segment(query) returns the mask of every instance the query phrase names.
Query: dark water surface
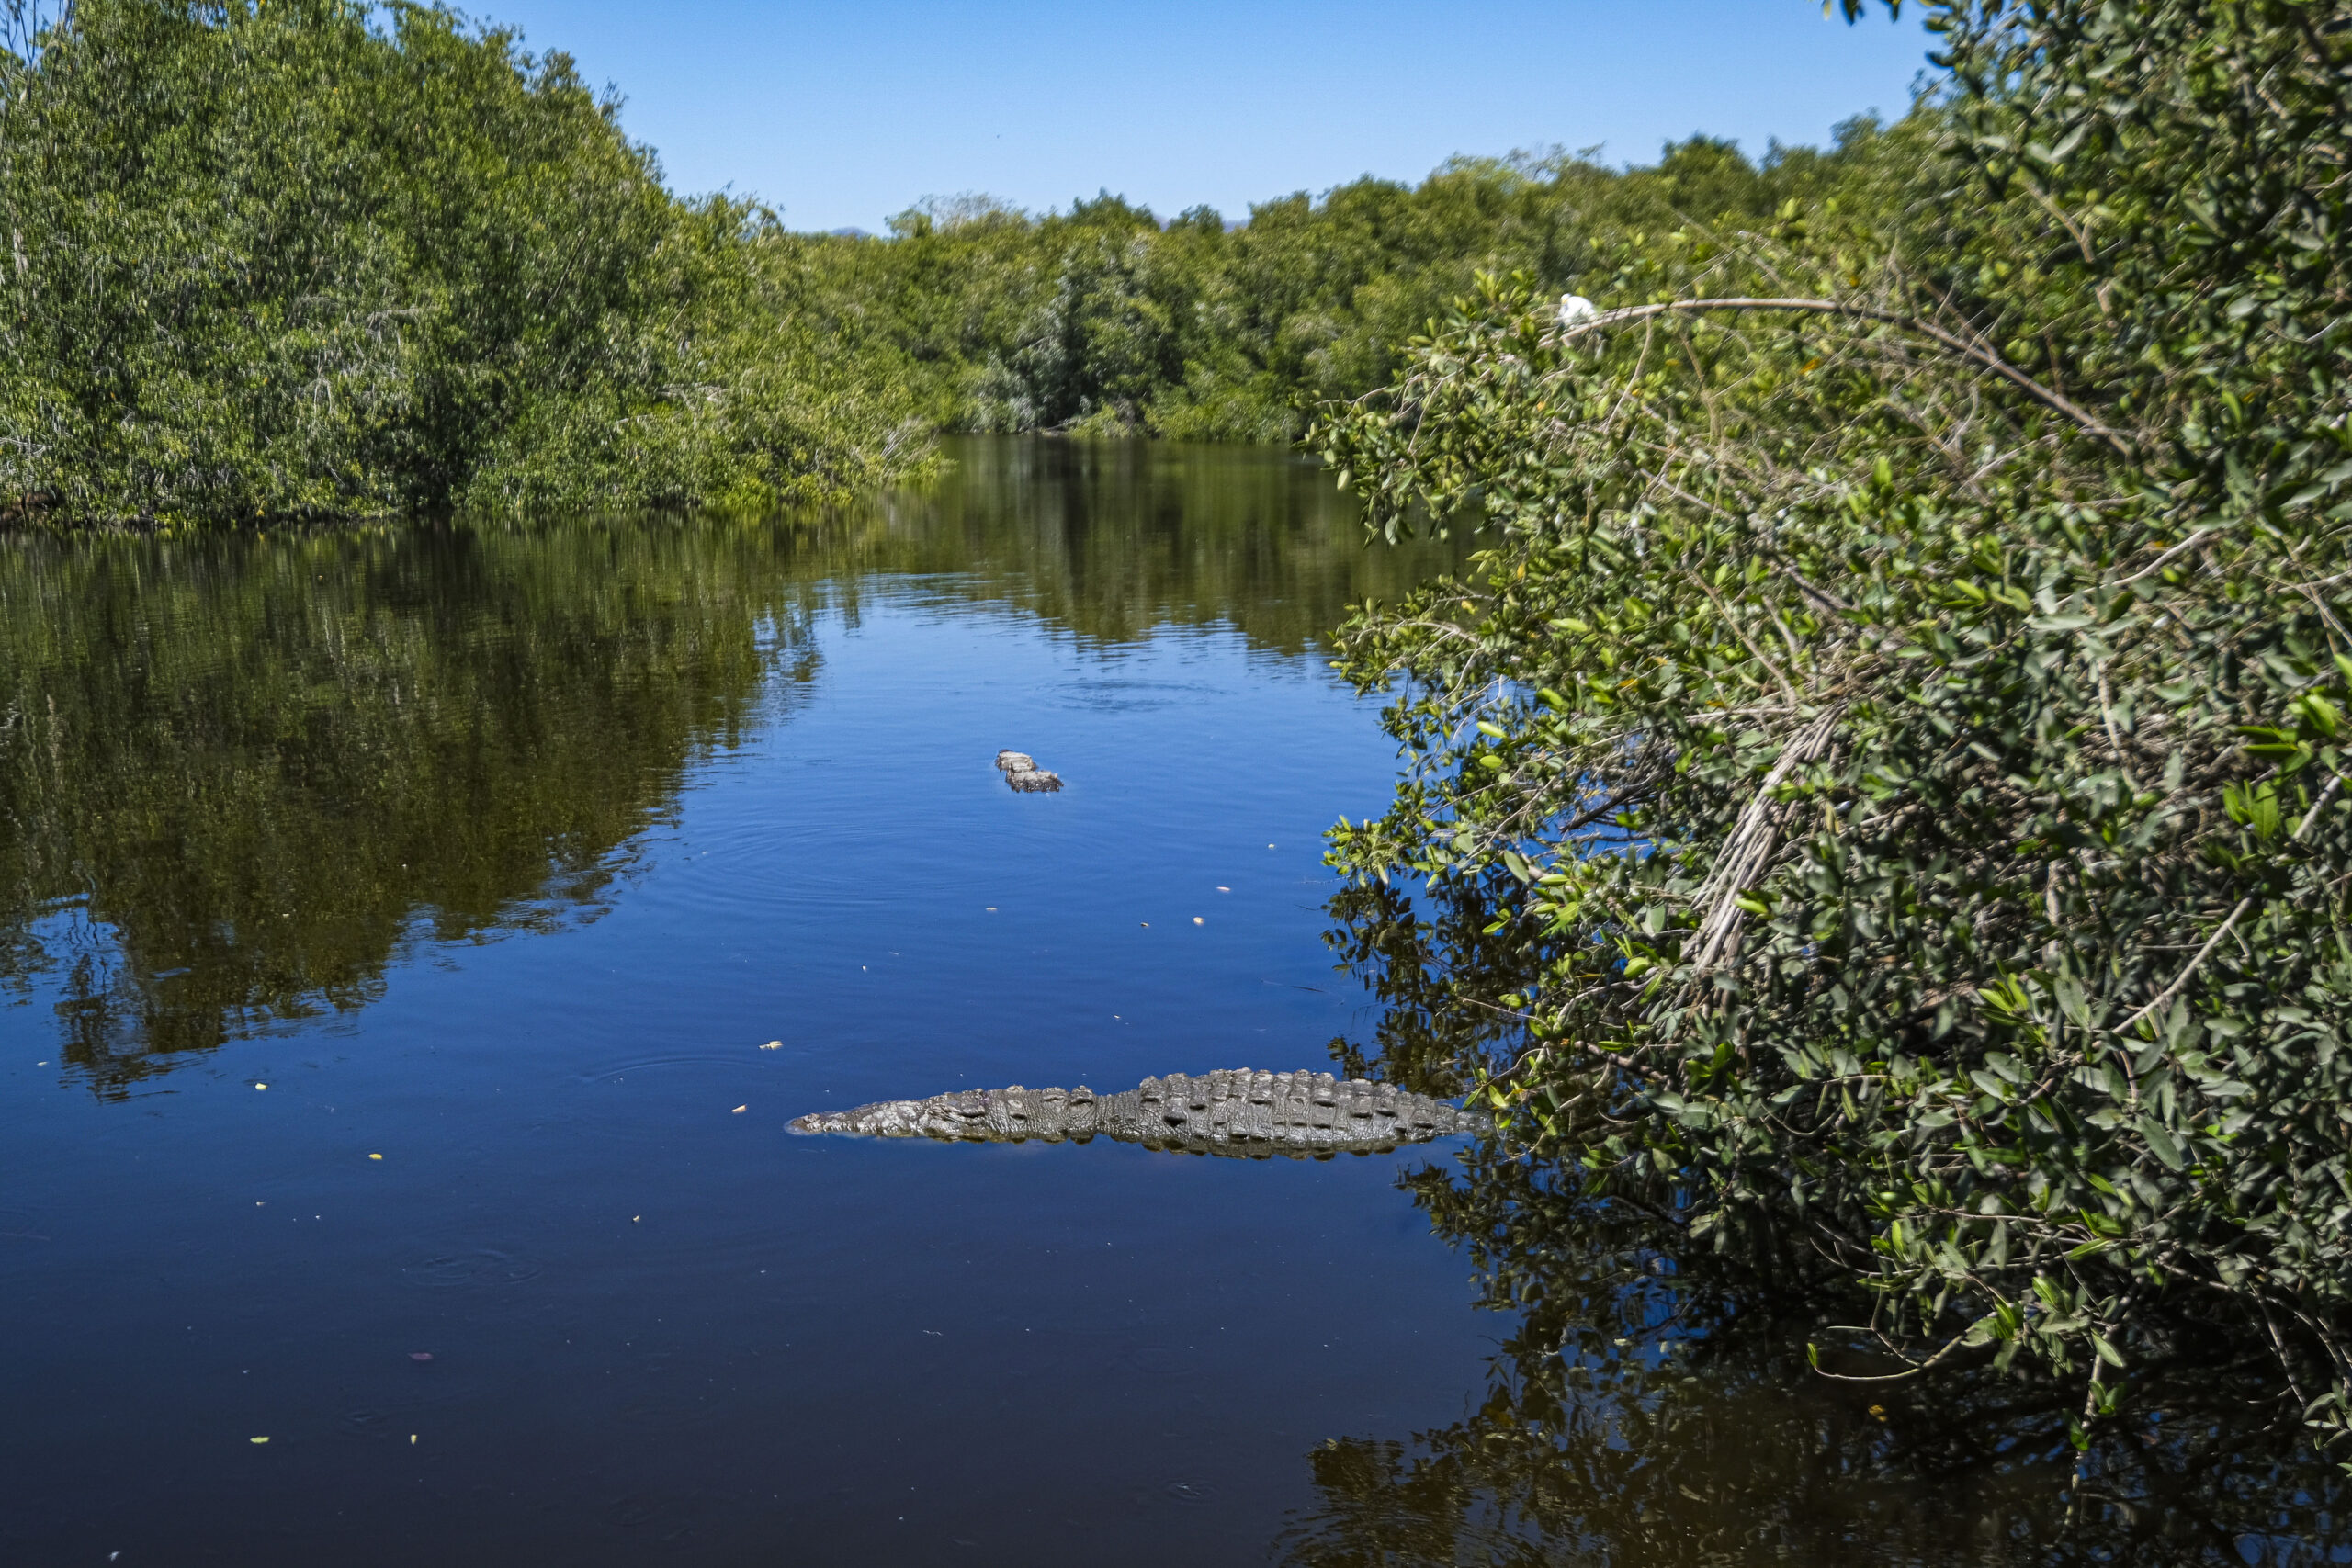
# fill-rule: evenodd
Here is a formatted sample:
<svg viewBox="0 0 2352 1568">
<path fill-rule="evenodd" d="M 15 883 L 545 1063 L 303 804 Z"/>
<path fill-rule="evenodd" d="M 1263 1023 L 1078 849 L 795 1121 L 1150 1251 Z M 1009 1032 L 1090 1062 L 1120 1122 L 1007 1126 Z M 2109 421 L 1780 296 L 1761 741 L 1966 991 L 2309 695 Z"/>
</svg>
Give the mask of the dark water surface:
<svg viewBox="0 0 2352 1568">
<path fill-rule="evenodd" d="M 1118 1145 L 951 1148 L 786 1137 L 792 1114 L 967 1084 L 1130 1084 L 1148 1072 L 1313 1065 L 1365 1005 L 1324 949 L 1319 829 L 1383 802 L 1390 749 L 1310 646 L 1351 598 L 1394 590 L 1427 559 L 1369 554 L 1314 470 L 1264 455 L 975 444 L 945 491 L 813 525 L 674 524 L 381 531 L 256 540 L 17 542 L 0 563 L 7 673 L 0 1033 L 0 1545 L 14 1562 L 1191 1562 L 1255 1558 L 1313 1491 L 1306 1455 L 1331 1433 L 1406 1434 L 1460 1414 L 1487 1348 L 1454 1258 L 1392 1187 L 1402 1156 L 1298 1164 L 1169 1158 Z M 1010 744 L 1065 774 L 1061 795 L 1013 796 L 989 764 Z"/>
<path fill-rule="evenodd" d="M 945 487 L 825 519 L 393 529 L 232 539 L 0 543 L 0 1561 L 33 1564 L 2040 1562 L 2064 1505 L 2043 1409 L 1976 1409 L 1959 1438 L 1795 1371 L 1800 1335 L 1684 1370 L 1664 1264 L 1637 1239 L 1583 1231 L 1523 1165 L 1460 1166 L 1453 1147 L 1325 1162 L 1183 1159 L 1121 1145 L 955 1147 L 786 1137 L 796 1113 L 976 1084 L 1129 1086 L 1148 1072 L 1321 1066 L 1397 1028 L 1324 942 L 1336 917 L 1319 831 L 1387 805 L 1392 748 L 1318 651 L 1347 602 L 1395 592 L 1445 558 L 1362 547 L 1351 514 L 1313 468 L 1270 453 L 1012 441 L 964 443 Z M 2097 1560 L 2306 1561 L 2335 1495 L 2275 1467 L 2227 1473 L 2209 1447 L 2116 1485 L 2205 1488 L 2185 1524 L 2151 1506 L 2109 1512 Z M 1069 781 L 1060 795 L 1012 795 L 989 765 L 1001 746 L 1026 749 Z"/>
</svg>

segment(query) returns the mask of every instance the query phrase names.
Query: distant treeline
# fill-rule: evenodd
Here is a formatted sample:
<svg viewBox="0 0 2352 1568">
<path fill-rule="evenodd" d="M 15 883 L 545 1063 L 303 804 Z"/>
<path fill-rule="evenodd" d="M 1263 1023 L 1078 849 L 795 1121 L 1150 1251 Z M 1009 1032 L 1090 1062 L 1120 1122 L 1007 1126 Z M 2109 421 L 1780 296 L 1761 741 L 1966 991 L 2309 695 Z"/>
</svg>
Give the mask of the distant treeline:
<svg viewBox="0 0 2352 1568">
<path fill-rule="evenodd" d="M 804 310 L 878 350 L 887 345 L 905 358 L 897 378 L 916 390 L 931 421 L 955 430 L 1148 434 L 1193 440 L 1289 441 L 1303 434 L 1319 402 L 1362 396 L 1392 380 L 1403 345 L 1474 289 L 1476 274 L 1525 272 L 1546 287 L 1603 295 L 1624 241 L 1638 233 L 1768 222 L 1785 202 L 1871 201 L 1893 158 L 1919 139 L 1863 118 L 1840 128 L 1833 150 L 1772 148 L 1759 165 L 1729 142 L 1699 137 L 1668 148 L 1657 165 L 1619 173 L 1582 157 L 1455 159 L 1416 186 L 1367 176 L 1313 199 L 1304 192 L 1254 206 L 1242 224 L 1199 207 L 1163 223 L 1148 209 L 1107 194 L 1060 213 L 1029 215 L 978 196 L 927 202 L 893 219 L 889 238 L 772 232 L 758 243 Z"/>
<path fill-rule="evenodd" d="M 1863 200 L 1905 130 L 1856 121 L 1830 152 L 1774 150 L 1758 165 L 1727 143 L 1694 138 L 1630 174 L 1571 157 L 1453 162 L 1417 186 L 1374 179 L 1259 204 L 1239 225 L 1201 208 L 1169 221 L 1111 195 L 1038 217 L 977 197 L 929 201 L 894 220 L 889 238 L 792 234 L 761 206 L 717 197 L 681 201 L 561 52 L 526 53 L 515 35 L 444 8 L 344 0 L 0 0 L 0 513 L 66 523 L 204 523 L 447 511 L 693 505 L 752 508 L 840 495 L 920 470 L 933 430 L 1052 431 L 1256 441 L 1295 440 L 1322 400 L 1359 397 L 1391 379 L 1404 344 L 1487 270 L 1603 295 L 1612 255 L 1630 236 L 1766 219 L 1790 198 Z"/>
</svg>

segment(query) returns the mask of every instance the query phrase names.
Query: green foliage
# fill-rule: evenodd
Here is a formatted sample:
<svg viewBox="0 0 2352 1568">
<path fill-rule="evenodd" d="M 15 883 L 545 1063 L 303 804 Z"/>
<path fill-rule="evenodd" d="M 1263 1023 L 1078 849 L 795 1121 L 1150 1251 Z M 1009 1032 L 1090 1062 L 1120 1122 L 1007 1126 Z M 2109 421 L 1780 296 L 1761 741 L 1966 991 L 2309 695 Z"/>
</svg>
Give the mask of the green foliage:
<svg viewBox="0 0 2352 1568">
<path fill-rule="evenodd" d="M 60 520 L 206 521 L 381 513 L 422 508 L 667 503 L 766 504 L 888 477 L 922 457 L 904 386 L 792 318 L 750 243 L 772 220 L 725 199 L 678 203 L 562 54 L 526 55 L 505 31 L 468 32 L 453 11 L 399 5 L 381 31 L 356 0 L 208 4 L 193 0 L 83 0 L 64 22 L 0 55 L 0 496 Z"/>
<path fill-rule="evenodd" d="M 1110 195 L 1035 220 L 982 197 L 926 204 L 894 220 L 892 237 L 773 235 L 767 245 L 811 308 L 899 353 L 925 388 L 930 416 L 955 428 L 1154 434 L 1185 439 L 1286 442 L 1300 434 L 1314 403 L 1372 392 L 1395 374 L 1399 346 L 1471 285 L 1477 270 L 1526 269 L 1564 288 L 1593 268 L 1609 234 L 1698 219 L 1762 220 L 1783 200 L 1846 181 L 1881 158 L 1887 136 L 1870 121 L 1854 122 L 1833 152 L 1777 149 L 1758 167 L 1728 144 L 1701 138 L 1669 148 L 1657 166 L 1621 174 L 1577 158 L 1455 161 L 1414 187 L 1367 177 L 1311 200 L 1304 193 L 1261 204 L 1236 228 L 1204 208 L 1167 221 Z"/>
<path fill-rule="evenodd" d="M 1821 1334 L 1824 1303 L 1850 1295 L 1843 1269 L 1802 1225 L 1754 1226 L 1693 1238 L 1678 1175 L 1587 1168 L 1575 1141 L 1499 1138 L 1407 1173 L 1402 1185 L 1471 1266 L 1476 1303 L 1498 1317 L 1486 1385 L 1463 1401 L 1463 1417 L 1408 1439 L 1334 1438 L 1310 1451 L 1320 1503 L 1287 1534 L 1285 1562 L 1933 1564 L 2320 1563 L 2348 1544 L 2342 1506 L 2352 1482 L 2270 1415 L 2278 1365 L 2269 1346 L 2188 1314 L 2133 1363 L 2131 1408 L 2074 1438 L 2080 1382 L 2048 1366 L 1949 1361 L 1935 1378 L 1873 1379 L 1901 1368 L 1865 1337 Z M 1525 1041 L 1518 1003 L 1560 953 L 1563 937 L 1530 922 L 1492 919 L 1518 880 L 1499 865 L 1425 892 L 1375 880 L 1343 885 L 1329 900 L 1329 942 L 1377 1004 L 1368 1036 L 1332 1042 L 1350 1069 L 1443 1095 L 1468 1087 L 1480 1063 L 1503 1066 Z"/>
<path fill-rule="evenodd" d="M 1332 860 L 1356 876 L 1492 887 L 1493 922 L 1549 952 L 1540 977 L 1507 997 L 1533 1039 L 1487 1087 L 1520 1134 L 1583 1163 L 1598 1190 L 1679 1185 L 1690 1235 L 1737 1250 L 1767 1233 L 1799 1237 L 1877 1292 L 1859 1337 L 1911 1370 L 1988 1359 L 2075 1376 L 2085 1427 L 2118 1410 L 2127 1372 L 2162 1355 L 2184 1321 L 2227 1325 L 2274 1351 L 2281 1411 L 2339 1430 L 2352 1387 L 2352 805 L 2343 789 L 2352 645 L 2343 622 L 2351 480 L 2345 166 L 2352 152 L 2352 8 L 2339 0 L 2164 0 L 2139 6 L 1955 0 L 1930 7 L 1951 78 L 1907 130 L 1935 149 L 1758 224 L 1686 222 L 1614 243 L 1596 318 L 1564 329 L 1521 281 L 1488 281 L 1462 314 L 1415 344 L 1391 393 L 1334 414 L 1322 446 L 1385 530 L 1472 517 L 1492 530 L 1473 577 L 1359 615 L 1344 635 L 1347 670 L 1365 688 L 1405 683 L 1388 721 L 1417 762 L 1386 818 L 1335 831 Z"/>
</svg>

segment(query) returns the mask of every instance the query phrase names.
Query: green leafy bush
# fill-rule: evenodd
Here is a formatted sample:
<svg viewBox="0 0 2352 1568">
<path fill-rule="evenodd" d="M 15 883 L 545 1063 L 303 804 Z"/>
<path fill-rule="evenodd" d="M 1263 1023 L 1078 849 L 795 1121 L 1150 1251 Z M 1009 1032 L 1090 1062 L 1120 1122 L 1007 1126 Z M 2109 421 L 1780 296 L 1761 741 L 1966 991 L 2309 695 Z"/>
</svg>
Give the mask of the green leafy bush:
<svg viewBox="0 0 2352 1568">
<path fill-rule="evenodd" d="M 447 9 L 395 5 L 380 30 L 356 0 L 285 0 L 266 6 L 175 0 L 82 0 L 66 20 L 0 54 L 0 218 L 9 254 L 0 271 L 0 496 L 65 520 L 205 521 L 528 504 L 763 503 L 885 477 L 922 455 L 901 429 L 914 410 L 887 361 L 858 360 L 794 321 L 750 242 L 772 219 L 727 200 L 679 203 L 562 54 L 525 55 L 510 32 L 469 30 Z"/>
<path fill-rule="evenodd" d="M 1544 1150 L 1488 1138 L 1406 1173 L 1400 1184 L 1464 1260 L 1497 1351 L 1454 1421 L 1423 1431 L 1327 1440 L 1311 1452 L 1319 1505 L 1296 1517 L 1283 1561 L 1302 1562 L 1749 1564 L 2173 1565 L 2323 1562 L 2352 1545 L 2352 1479 L 2272 1415 L 2278 1360 L 2260 1336 L 2177 1335 L 2161 1359 L 2134 1359 L 2129 1414 L 2078 1433 L 2081 1378 L 2024 1359 L 1997 1369 L 1980 1351 L 1922 1379 L 1852 1382 L 1812 1376 L 1806 1358 L 1828 1303 L 1850 1296 L 1849 1271 L 1799 1226 L 1746 1227 L 1747 1247 L 1690 1237 L 1670 1179 L 1616 1174 L 1599 1195 L 1566 1141 Z M 1363 1033 L 1331 1043 L 1353 1074 L 1371 1072 L 1435 1093 L 1458 1092 L 1468 1066 L 1525 1041 L 1501 998 L 1537 978 L 1551 944 L 1532 921 L 1493 922 L 1500 866 L 1478 878 L 1449 879 L 1435 895 L 1374 881 L 1336 888 L 1327 942 L 1369 993 Z M 1822 1345 L 1826 1370 L 1869 1373 L 1884 1359 L 1863 1347 Z"/>
<path fill-rule="evenodd" d="M 1335 412 L 1321 445 L 1388 531 L 1474 516 L 1493 531 L 1471 577 L 1354 619 L 1344 666 L 1364 688 L 1403 682 L 1388 720 L 1417 762 L 1385 818 L 1335 831 L 1332 860 L 1361 879 L 1509 877 L 1494 917 L 1552 952 L 1539 982 L 1511 996 L 1532 1042 L 1485 1086 L 1519 1134 L 1582 1161 L 1597 1190 L 1679 1183 L 1689 1231 L 1729 1249 L 1769 1235 L 1817 1249 L 1876 1292 L 1869 1321 L 1843 1334 L 1892 1358 L 1888 1376 L 1973 1358 L 2074 1371 L 2086 1424 L 2116 1409 L 2128 1371 L 2202 1324 L 2270 1346 L 2292 1414 L 2339 1429 L 2351 1387 L 2352 957 L 2346 530 L 2352 510 L 2345 169 L 2352 153 L 2352 5 L 2228 0 L 1952 0 L 1931 8 L 1949 78 L 1873 170 L 1762 225 L 1698 224 L 1602 237 L 1577 287 L 1604 309 L 1567 326 L 1521 282 L 1496 282 L 1410 354 L 1392 390 Z"/>
</svg>

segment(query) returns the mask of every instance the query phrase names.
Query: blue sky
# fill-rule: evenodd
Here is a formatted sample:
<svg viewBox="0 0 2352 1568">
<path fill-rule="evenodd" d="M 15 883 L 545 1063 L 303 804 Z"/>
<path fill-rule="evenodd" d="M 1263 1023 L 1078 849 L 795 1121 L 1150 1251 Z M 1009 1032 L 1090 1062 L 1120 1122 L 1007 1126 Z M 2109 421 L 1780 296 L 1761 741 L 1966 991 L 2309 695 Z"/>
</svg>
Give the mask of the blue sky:
<svg viewBox="0 0 2352 1568">
<path fill-rule="evenodd" d="M 1821 143 L 1838 120 L 1873 107 L 1891 118 L 1905 108 L 1930 40 L 1911 17 L 1852 27 L 1823 18 L 1817 0 L 1468 0 L 1434 4 L 1194 0 L 1188 5 L 896 0 L 827 6 L 728 0 L 474 0 L 472 14 L 522 28 L 531 48 L 569 51 L 591 82 L 619 87 L 628 133 L 659 150 L 673 187 L 687 195 L 723 187 L 771 202 L 795 229 L 881 228 L 887 216 L 927 196 L 982 191 L 1038 210 L 1107 188 L 1168 215 L 1204 202 L 1236 219 L 1253 202 L 1301 189 L 1318 192 L 1365 173 L 1415 181 L 1452 154 L 1600 146 L 1611 164 L 1653 161 L 1662 141 L 1703 130 L 1760 154 L 1770 141 Z"/>
</svg>

